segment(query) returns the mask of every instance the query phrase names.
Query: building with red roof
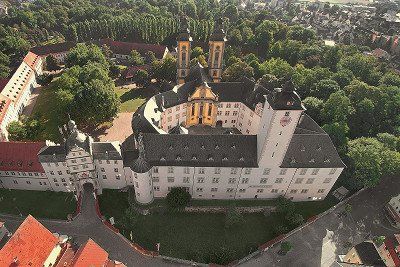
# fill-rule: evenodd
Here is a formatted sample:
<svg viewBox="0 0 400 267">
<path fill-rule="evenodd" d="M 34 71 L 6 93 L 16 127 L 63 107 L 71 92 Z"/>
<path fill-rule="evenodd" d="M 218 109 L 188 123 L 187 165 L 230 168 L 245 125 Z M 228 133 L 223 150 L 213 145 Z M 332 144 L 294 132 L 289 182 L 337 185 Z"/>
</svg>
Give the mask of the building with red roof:
<svg viewBox="0 0 400 267">
<path fill-rule="evenodd" d="M 57 246 L 59 242 L 58 238 L 54 235 L 34 218 L 29 215 L 24 221 L 5 245 L 0 251 L 0 266 L 48 266 L 49 261 L 47 260 L 55 253 L 57 253 Z"/>
<path fill-rule="evenodd" d="M 33 47 L 30 51 L 44 58 L 50 55 L 54 57 L 54 58 L 58 64 L 64 64 L 67 55 L 69 51 L 70 50 L 76 46 L 76 42 L 62 42 L 64 43 L 49 44 L 49 45 Z"/>
<path fill-rule="evenodd" d="M 52 190 L 52 189 L 44 170 L 37 156 L 39 152 L 46 144 L 45 142 L 0 142 L 0 187 L 6 188 L 30 190 Z"/>
</svg>

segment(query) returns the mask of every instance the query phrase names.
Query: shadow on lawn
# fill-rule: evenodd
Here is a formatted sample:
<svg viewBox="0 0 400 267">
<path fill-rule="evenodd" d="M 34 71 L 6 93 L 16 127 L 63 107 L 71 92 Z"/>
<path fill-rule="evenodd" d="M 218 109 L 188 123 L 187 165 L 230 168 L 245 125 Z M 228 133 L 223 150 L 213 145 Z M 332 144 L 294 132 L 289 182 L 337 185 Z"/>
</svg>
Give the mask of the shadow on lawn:
<svg viewBox="0 0 400 267">
<path fill-rule="evenodd" d="M 144 98 L 146 99 L 154 95 L 154 89 L 151 87 L 147 87 L 149 88 L 135 88 L 125 92 L 120 96 L 120 99 L 122 103 L 127 101 L 139 98 Z"/>
</svg>

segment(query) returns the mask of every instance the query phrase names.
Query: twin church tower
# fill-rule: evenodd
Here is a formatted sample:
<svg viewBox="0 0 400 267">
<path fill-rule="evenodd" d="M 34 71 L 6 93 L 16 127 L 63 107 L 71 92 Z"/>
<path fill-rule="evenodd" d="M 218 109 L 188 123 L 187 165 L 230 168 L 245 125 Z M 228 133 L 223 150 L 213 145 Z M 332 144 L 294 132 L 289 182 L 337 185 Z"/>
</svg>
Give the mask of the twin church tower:
<svg viewBox="0 0 400 267">
<path fill-rule="evenodd" d="M 209 39 L 209 49 L 208 66 L 209 74 L 213 81 L 216 83 L 220 82 L 222 74 L 222 69 L 223 57 L 225 46 L 225 42 L 227 41 L 225 33 L 223 29 L 222 19 L 218 19 L 215 24 L 214 30 Z M 177 41 L 177 83 L 181 84 L 185 82 L 185 79 L 189 72 L 190 68 L 190 61 L 191 49 L 192 37 L 190 36 L 190 32 L 187 21 L 185 18 L 182 23 L 181 28 L 178 34 Z"/>
</svg>

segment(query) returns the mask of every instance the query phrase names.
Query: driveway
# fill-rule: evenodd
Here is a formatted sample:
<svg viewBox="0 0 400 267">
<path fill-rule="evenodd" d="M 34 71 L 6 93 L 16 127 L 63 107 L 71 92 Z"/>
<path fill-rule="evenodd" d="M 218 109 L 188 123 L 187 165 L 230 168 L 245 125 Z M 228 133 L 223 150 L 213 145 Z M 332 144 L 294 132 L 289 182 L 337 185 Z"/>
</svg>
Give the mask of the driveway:
<svg viewBox="0 0 400 267">
<path fill-rule="evenodd" d="M 71 222 L 52 220 L 38 219 L 42 224 L 51 231 L 70 236 L 80 245 L 84 244 L 89 238 L 93 239 L 98 244 L 109 253 L 110 259 L 122 262 L 129 267 L 134 266 L 177 266 L 180 264 L 170 263 L 159 258 L 155 258 L 148 256 L 144 256 L 132 248 L 129 242 L 119 234 L 117 234 L 104 225 L 98 217 L 96 213 L 95 204 L 95 200 L 93 192 L 93 186 L 86 184 L 84 187 L 81 209 L 81 213 Z M 14 232 L 22 222 L 24 218 L 20 218 L 15 216 L 8 216 L 0 215 L 0 220 L 5 221 L 6 226 L 10 231 Z"/>
<path fill-rule="evenodd" d="M 365 190 L 348 202 L 352 205 L 352 210 L 349 216 L 339 218 L 338 213 L 344 211 L 344 206 L 340 207 L 286 239 L 293 245 L 293 249 L 285 256 L 280 256 L 276 254 L 280 247 L 279 245 L 266 251 L 241 266 L 304 266 L 310 267 L 315 266 L 337 266 L 336 261 L 339 255 L 346 254 L 350 247 L 372 237 L 384 235 L 389 236 L 400 232 L 391 226 L 385 218 L 383 210 L 384 205 L 394 196 L 400 194 L 400 183 L 398 177 L 385 177 L 377 187 Z"/>
<path fill-rule="evenodd" d="M 101 141 L 116 140 L 121 142 L 122 143 L 133 133 L 131 124 L 133 113 L 134 112 L 128 112 L 126 113 L 118 113 L 118 116 L 114 119 L 112 123 L 112 127 L 108 128 L 104 128 L 96 131 L 96 132 L 92 134 L 99 139 Z"/>
</svg>

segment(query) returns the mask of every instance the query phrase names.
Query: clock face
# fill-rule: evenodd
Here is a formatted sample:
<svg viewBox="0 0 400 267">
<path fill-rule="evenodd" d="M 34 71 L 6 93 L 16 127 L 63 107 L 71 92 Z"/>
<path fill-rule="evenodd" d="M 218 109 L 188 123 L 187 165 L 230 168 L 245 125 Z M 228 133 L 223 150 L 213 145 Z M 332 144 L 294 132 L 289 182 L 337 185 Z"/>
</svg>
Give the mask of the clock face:
<svg viewBox="0 0 400 267">
<path fill-rule="evenodd" d="M 280 123 L 283 127 L 284 127 L 290 124 L 291 120 L 292 120 L 290 116 L 285 116 L 281 118 Z"/>
</svg>

